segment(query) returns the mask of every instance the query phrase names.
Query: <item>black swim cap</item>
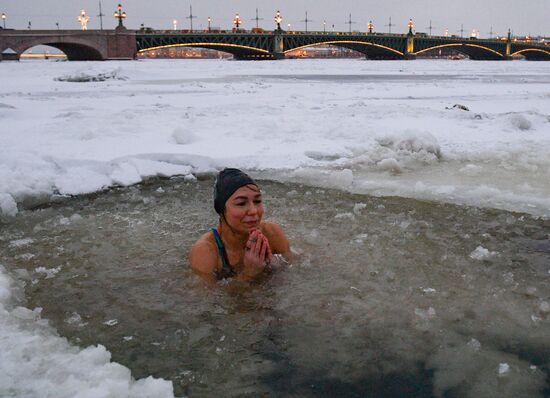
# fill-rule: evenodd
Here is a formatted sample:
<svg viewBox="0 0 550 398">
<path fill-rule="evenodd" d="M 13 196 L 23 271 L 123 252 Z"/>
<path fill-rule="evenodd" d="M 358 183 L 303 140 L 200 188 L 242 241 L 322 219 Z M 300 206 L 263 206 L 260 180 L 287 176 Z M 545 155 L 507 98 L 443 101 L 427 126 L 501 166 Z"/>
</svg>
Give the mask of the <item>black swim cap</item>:
<svg viewBox="0 0 550 398">
<path fill-rule="evenodd" d="M 251 184 L 257 186 L 256 182 L 249 176 L 245 173 L 235 168 L 226 168 L 218 174 L 215 182 L 214 191 L 214 207 L 216 212 L 221 215 L 225 207 L 226 202 L 236 190 L 243 186 Z"/>
</svg>

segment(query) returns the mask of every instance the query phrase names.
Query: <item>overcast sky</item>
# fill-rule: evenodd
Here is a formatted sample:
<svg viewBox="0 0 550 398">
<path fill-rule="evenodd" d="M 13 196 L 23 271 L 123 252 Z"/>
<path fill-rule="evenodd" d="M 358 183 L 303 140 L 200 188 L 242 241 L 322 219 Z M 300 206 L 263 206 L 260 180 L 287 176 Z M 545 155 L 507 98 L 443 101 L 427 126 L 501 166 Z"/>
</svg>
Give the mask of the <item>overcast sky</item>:
<svg viewBox="0 0 550 398">
<path fill-rule="evenodd" d="M 373 21 L 376 31 L 387 32 L 390 16 L 394 25 L 391 32 L 405 32 L 408 19 L 413 17 L 416 32 L 428 32 L 431 19 L 434 34 L 442 34 L 446 28 L 450 34 L 458 34 L 462 24 L 466 35 L 474 29 L 478 30 L 481 37 L 488 37 L 492 26 L 493 35 L 505 34 L 510 27 L 516 35 L 537 35 L 550 36 L 550 0 L 415 0 L 387 0 L 383 1 L 365 0 L 199 0 L 192 1 L 181 0 L 130 0 L 121 3 L 128 16 L 125 25 L 131 29 L 137 29 L 142 24 L 159 29 L 171 29 L 173 19 L 178 20 L 177 29 L 189 28 L 189 5 L 193 6 L 193 15 L 198 16 L 193 21 L 193 27 L 198 29 L 207 27 L 207 17 L 212 17 L 212 27 L 230 28 L 233 17 L 237 11 L 244 23 L 242 27 L 248 29 L 255 26 L 255 9 L 259 9 L 260 26 L 270 30 L 274 28 L 273 16 L 278 9 L 283 15 L 283 29 L 290 23 L 292 29 L 304 29 L 305 12 L 308 11 L 308 30 L 322 30 L 324 20 L 328 30 L 346 31 L 350 28 L 346 23 L 351 12 L 353 30 L 366 31 L 369 20 Z M 82 8 L 91 16 L 88 29 L 99 29 L 99 0 L 0 0 L 0 13 L 7 14 L 6 27 L 10 28 L 27 29 L 29 20 L 33 29 L 55 29 L 58 21 L 61 29 L 80 29 L 77 17 Z M 116 22 L 113 17 L 118 1 L 102 0 L 103 28 L 115 28 Z"/>
</svg>

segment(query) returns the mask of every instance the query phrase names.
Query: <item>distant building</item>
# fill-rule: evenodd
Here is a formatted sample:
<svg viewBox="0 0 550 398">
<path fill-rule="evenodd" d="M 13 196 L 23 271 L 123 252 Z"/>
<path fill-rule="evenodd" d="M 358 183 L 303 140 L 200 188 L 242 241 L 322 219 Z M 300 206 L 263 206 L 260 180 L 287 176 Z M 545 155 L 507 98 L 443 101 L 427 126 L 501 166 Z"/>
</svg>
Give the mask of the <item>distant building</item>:
<svg viewBox="0 0 550 398">
<path fill-rule="evenodd" d="M 212 59 L 231 58 L 232 54 L 210 49 L 195 47 L 174 46 L 176 47 L 161 48 L 147 51 L 138 54 L 138 58 L 144 59 L 165 58 L 201 58 Z"/>
</svg>

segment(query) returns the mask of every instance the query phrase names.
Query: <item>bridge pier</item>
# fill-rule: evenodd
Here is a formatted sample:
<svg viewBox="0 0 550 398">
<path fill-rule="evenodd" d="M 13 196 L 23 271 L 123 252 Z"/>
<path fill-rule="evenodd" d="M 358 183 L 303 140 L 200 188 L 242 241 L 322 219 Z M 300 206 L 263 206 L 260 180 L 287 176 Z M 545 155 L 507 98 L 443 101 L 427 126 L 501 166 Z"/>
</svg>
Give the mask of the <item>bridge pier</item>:
<svg viewBox="0 0 550 398">
<path fill-rule="evenodd" d="M 406 49 L 404 53 L 404 58 L 407 60 L 412 60 L 416 59 L 416 54 L 414 54 L 414 33 L 412 32 L 412 28 L 413 27 L 409 26 L 409 32 L 406 37 Z"/>
<path fill-rule="evenodd" d="M 279 28 L 274 31 L 273 50 L 273 58 L 279 60 L 279 59 L 283 59 L 285 58 L 284 51 L 284 43 L 282 33 L 284 32 Z"/>
</svg>

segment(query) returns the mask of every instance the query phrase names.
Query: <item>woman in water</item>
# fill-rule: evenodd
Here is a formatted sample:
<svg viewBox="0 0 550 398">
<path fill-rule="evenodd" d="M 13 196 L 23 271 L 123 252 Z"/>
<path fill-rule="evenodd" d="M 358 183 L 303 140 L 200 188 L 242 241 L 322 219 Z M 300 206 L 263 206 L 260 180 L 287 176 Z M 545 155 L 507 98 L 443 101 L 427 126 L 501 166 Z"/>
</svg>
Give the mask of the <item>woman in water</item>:
<svg viewBox="0 0 550 398">
<path fill-rule="evenodd" d="M 219 173 L 216 180 L 214 191 L 214 207 L 219 216 L 219 224 L 217 228 L 203 235 L 193 246 L 190 253 L 191 268 L 208 279 L 214 278 L 221 279 L 231 277 L 244 280 L 251 280 L 261 275 L 270 263 L 274 254 L 281 254 L 287 258 L 290 252 L 289 243 L 282 229 L 276 224 L 266 221 L 262 221 L 264 210 L 261 191 L 253 179 L 238 169 L 226 168 Z"/>
</svg>

